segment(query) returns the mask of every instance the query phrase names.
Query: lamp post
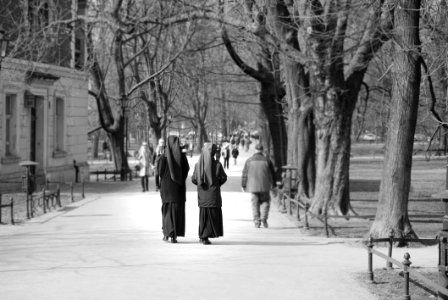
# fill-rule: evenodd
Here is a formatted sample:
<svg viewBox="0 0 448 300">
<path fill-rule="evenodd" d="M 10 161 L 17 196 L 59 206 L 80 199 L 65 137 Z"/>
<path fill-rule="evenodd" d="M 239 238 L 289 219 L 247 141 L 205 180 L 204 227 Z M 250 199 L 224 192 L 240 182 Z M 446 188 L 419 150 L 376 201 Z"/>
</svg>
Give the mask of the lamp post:
<svg viewBox="0 0 448 300">
<path fill-rule="evenodd" d="M 6 33 L 2 25 L 0 23 L 0 70 L 1 68 L 1 64 L 3 60 L 6 56 L 9 40 L 6 35 Z"/>
</svg>

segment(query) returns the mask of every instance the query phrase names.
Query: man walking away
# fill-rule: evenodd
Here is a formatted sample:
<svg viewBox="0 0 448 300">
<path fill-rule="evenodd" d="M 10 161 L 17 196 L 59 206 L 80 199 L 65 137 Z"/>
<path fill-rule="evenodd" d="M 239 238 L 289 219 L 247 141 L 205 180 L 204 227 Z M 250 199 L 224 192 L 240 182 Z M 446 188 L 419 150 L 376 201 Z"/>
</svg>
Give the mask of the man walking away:
<svg viewBox="0 0 448 300">
<path fill-rule="evenodd" d="M 233 158 L 234 158 L 234 165 L 237 165 L 237 158 L 239 154 L 238 146 L 236 144 L 233 148 L 231 153 Z"/>
<path fill-rule="evenodd" d="M 253 217 L 254 223 L 256 228 L 259 228 L 262 223 L 265 228 L 269 227 L 267 222 L 270 206 L 270 189 L 274 187 L 275 181 L 275 171 L 272 163 L 262 152 L 264 147 L 260 144 L 255 145 L 255 151 L 254 155 L 247 159 L 244 166 L 242 176 L 242 188 L 244 192 L 246 191 L 252 193 L 251 197 Z"/>
</svg>

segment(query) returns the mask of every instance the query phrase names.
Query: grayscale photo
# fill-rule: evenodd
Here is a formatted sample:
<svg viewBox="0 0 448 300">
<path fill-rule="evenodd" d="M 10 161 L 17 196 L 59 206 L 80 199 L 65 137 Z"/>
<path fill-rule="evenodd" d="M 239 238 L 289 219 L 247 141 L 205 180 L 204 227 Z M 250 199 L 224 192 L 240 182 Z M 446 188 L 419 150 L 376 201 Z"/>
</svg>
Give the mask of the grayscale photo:
<svg viewBox="0 0 448 300">
<path fill-rule="evenodd" d="M 0 0 L 0 298 L 15 300 L 264 300 L 300 300 L 448 299 L 448 0 Z"/>
</svg>

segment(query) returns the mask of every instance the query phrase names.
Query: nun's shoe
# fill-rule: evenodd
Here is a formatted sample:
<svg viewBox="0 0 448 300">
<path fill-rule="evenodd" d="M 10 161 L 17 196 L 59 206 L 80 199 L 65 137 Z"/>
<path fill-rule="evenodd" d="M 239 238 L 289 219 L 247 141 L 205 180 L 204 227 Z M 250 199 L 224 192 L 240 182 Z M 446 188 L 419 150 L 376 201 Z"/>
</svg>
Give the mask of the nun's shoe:
<svg viewBox="0 0 448 300">
<path fill-rule="evenodd" d="M 171 239 L 171 243 L 177 243 L 177 239 L 173 237 Z"/>
<path fill-rule="evenodd" d="M 202 240 L 202 243 L 205 245 L 210 245 L 211 243 L 209 239 L 207 238 L 206 238 Z"/>
<path fill-rule="evenodd" d="M 168 237 L 166 236 L 164 236 L 163 239 L 163 241 L 168 241 Z"/>
<path fill-rule="evenodd" d="M 267 222 L 268 221 L 264 220 L 262 221 L 263 225 L 264 228 L 268 228 L 269 227 Z"/>
</svg>

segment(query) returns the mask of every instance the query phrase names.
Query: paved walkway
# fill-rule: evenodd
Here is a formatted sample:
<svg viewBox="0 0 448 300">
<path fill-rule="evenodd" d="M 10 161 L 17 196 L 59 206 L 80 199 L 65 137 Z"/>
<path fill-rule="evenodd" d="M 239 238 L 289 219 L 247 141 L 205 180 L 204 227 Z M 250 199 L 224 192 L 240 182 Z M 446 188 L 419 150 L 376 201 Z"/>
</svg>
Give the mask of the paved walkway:
<svg viewBox="0 0 448 300">
<path fill-rule="evenodd" d="M 249 194 L 238 192 L 223 192 L 224 237 L 212 240 L 213 245 L 203 245 L 198 242 L 197 233 L 199 211 L 195 192 L 188 192 L 186 209 L 187 227 L 186 238 L 179 237 L 179 244 L 163 243 L 161 231 L 160 197 L 157 192 L 142 193 L 137 181 L 131 183 L 107 183 L 102 185 L 102 191 L 88 193 L 86 199 L 75 203 L 58 212 L 53 212 L 32 220 L 21 226 L 0 226 L 0 257 L 1 299 L 59 299 L 229 299 L 376 299 L 354 280 L 354 273 L 366 271 L 367 258 L 365 250 L 340 240 L 303 236 L 285 216 L 272 207 L 268 228 L 254 228 L 251 218 Z M 435 266 L 438 258 L 427 254 L 437 249 L 410 249 L 413 266 Z M 235 167 L 228 172 L 230 182 L 234 176 L 240 176 L 241 167 Z M 122 185 L 120 192 L 108 193 L 108 186 Z M 396 250 L 396 257 L 401 260 L 404 249 Z M 380 267 L 385 264 L 377 258 L 374 265 Z"/>
</svg>

